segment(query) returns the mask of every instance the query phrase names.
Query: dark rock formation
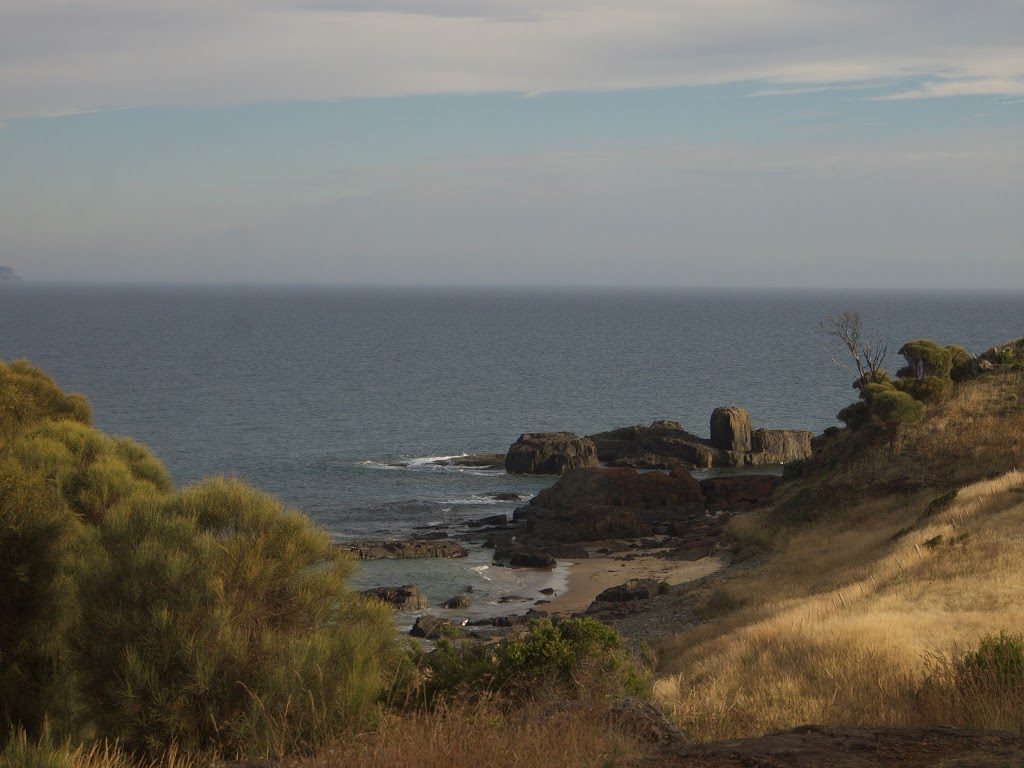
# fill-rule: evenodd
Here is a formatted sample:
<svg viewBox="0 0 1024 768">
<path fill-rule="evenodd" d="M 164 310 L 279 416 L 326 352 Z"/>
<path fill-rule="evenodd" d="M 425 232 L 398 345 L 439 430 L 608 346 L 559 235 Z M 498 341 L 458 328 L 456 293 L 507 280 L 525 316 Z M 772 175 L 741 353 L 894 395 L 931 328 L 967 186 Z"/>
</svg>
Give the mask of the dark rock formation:
<svg viewBox="0 0 1024 768">
<path fill-rule="evenodd" d="M 686 470 L 674 470 L 670 475 L 659 472 L 640 473 L 632 469 L 616 468 L 577 469 L 565 475 L 553 486 L 541 492 L 521 511 L 527 522 L 527 533 L 532 539 L 548 543 L 565 543 L 621 537 L 628 538 L 650 535 L 656 526 L 664 526 L 666 531 L 689 530 L 705 523 L 706 513 L 699 484 Z"/>
<path fill-rule="evenodd" d="M 662 420 L 654 422 L 648 427 L 638 425 L 590 435 L 597 448 L 599 459 L 609 466 L 642 469 L 658 469 L 732 467 L 783 463 L 810 457 L 812 433 L 802 431 L 751 429 L 749 418 L 742 408 L 728 407 L 716 409 L 711 422 L 712 440 L 706 440 L 687 432 L 676 422 Z"/>
<path fill-rule="evenodd" d="M 652 579 L 630 579 L 623 584 L 611 587 L 601 592 L 594 600 L 601 602 L 625 602 L 650 599 L 658 595 L 660 587 L 659 581 Z"/>
<path fill-rule="evenodd" d="M 514 550 L 509 559 L 509 563 L 512 567 L 533 568 L 552 568 L 557 565 L 556 560 L 551 554 L 537 550 L 524 548 Z"/>
<path fill-rule="evenodd" d="M 709 478 L 700 481 L 700 486 L 709 510 L 728 510 L 732 511 L 758 505 L 770 497 L 778 482 L 778 477 L 769 475 L 735 475 L 723 477 Z"/>
<path fill-rule="evenodd" d="M 505 457 L 504 466 L 509 473 L 518 474 L 551 474 L 560 475 L 577 468 L 595 467 L 599 464 L 596 447 L 590 439 L 567 432 L 524 434 L 509 449 Z"/>
<path fill-rule="evenodd" d="M 542 491 L 530 501 L 529 506 L 553 509 L 576 509 L 589 506 L 648 507 L 665 506 L 702 501 L 700 485 L 687 470 L 676 470 L 668 474 L 657 472 L 639 473 L 635 470 L 623 468 L 597 468 L 576 470 L 565 475 L 552 486 Z"/>
<path fill-rule="evenodd" d="M 721 450 L 743 453 L 751 452 L 752 434 L 752 428 L 749 416 L 743 408 L 732 406 L 725 406 L 714 409 L 710 422 L 711 442 L 714 447 Z"/>
<path fill-rule="evenodd" d="M 374 598 L 390 604 L 399 610 L 421 610 L 428 607 L 428 601 L 416 585 L 405 585 L 400 587 L 379 587 L 361 592 L 363 596 Z"/>
<path fill-rule="evenodd" d="M 450 558 L 463 557 L 468 554 L 464 547 L 457 542 L 445 540 L 414 540 L 410 541 L 375 541 L 347 543 L 341 546 L 359 555 L 359 559 L 402 559 L 425 558 Z"/>
<path fill-rule="evenodd" d="M 590 439 L 595 443 L 600 460 L 612 466 L 617 466 L 652 469 L 669 469 L 701 465 L 700 455 L 707 447 L 702 439 L 685 431 L 678 422 L 663 420 L 654 422 L 648 427 L 641 425 L 621 428 L 591 435 Z"/>
<path fill-rule="evenodd" d="M 757 429 L 752 432 L 751 449 L 751 460 L 744 463 L 757 465 L 762 464 L 782 464 L 811 457 L 812 451 L 811 441 L 814 436 L 812 432 L 792 430 L 775 430 Z"/>
<path fill-rule="evenodd" d="M 470 607 L 470 601 L 468 595 L 464 593 L 461 593 L 442 603 L 442 607 L 446 609 L 465 609 Z"/>
<path fill-rule="evenodd" d="M 14 270 L 9 267 L 4 266 L 0 266 L 0 280 L 18 280 L 20 279 L 17 274 L 15 274 Z"/>
</svg>

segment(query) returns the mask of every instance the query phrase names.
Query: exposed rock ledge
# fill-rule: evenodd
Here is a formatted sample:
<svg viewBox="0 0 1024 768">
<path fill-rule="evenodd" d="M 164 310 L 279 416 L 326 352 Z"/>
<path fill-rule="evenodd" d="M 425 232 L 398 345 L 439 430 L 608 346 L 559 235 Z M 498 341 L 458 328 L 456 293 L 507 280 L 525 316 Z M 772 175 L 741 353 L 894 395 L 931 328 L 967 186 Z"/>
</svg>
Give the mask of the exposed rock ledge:
<svg viewBox="0 0 1024 768">
<path fill-rule="evenodd" d="M 344 543 L 342 547 L 358 555 L 360 559 L 374 560 L 379 559 L 447 558 L 465 557 L 468 553 L 465 548 L 457 542 L 446 540 L 418 540 L 406 541 L 372 541 Z"/>
<path fill-rule="evenodd" d="M 574 469 L 596 467 L 603 462 L 609 466 L 639 469 L 720 468 L 782 464 L 810 457 L 813 433 L 808 431 L 753 429 L 748 415 L 743 408 L 728 406 L 715 409 L 710 420 L 711 438 L 704 439 L 686 431 L 678 421 L 657 420 L 649 426 L 640 425 L 620 428 L 583 437 L 569 432 L 534 433 L 524 434 L 509 449 L 503 462 L 508 472 L 518 474 L 564 474 Z"/>
</svg>

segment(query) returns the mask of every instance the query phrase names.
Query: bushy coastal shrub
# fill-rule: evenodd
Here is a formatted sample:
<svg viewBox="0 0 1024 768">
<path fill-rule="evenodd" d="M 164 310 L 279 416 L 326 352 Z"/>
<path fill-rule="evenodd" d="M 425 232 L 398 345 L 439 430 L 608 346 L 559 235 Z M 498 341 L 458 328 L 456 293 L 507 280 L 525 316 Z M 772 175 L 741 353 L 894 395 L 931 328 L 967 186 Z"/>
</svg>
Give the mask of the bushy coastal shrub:
<svg viewBox="0 0 1024 768">
<path fill-rule="evenodd" d="M 171 497 L 138 495 L 111 511 L 99 529 L 105 562 L 83 587 L 82 599 L 89 607 L 78 648 L 86 677 L 83 685 L 102 733 L 132 747 L 156 752 L 173 743 L 187 749 L 215 749 L 229 753 L 268 754 L 278 749 L 299 750 L 314 746 L 340 725 L 366 715 L 379 693 L 392 652 L 394 628 L 384 605 L 365 602 L 345 589 L 350 563 L 328 539 L 297 512 L 285 511 L 277 501 L 240 483 L 216 478 Z"/>
<path fill-rule="evenodd" d="M 0 724 L 17 723 L 38 738 L 46 721 L 65 732 L 72 729 L 78 694 L 70 640 L 81 618 L 78 584 L 81 562 L 93 542 L 80 519 L 65 505 L 56 488 L 39 475 L 28 472 L 16 461 L 0 456 L 0 638 Z M 0 744 L 6 735 L 0 730 Z"/>
<path fill-rule="evenodd" d="M 466 644 L 458 646 L 449 641 L 439 641 L 435 651 L 421 655 L 417 661 L 424 672 L 423 693 L 427 701 L 446 696 L 489 691 L 500 691 L 514 700 L 557 689 L 569 698 L 633 695 L 647 695 L 648 673 L 624 646 L 620 637 L 610 628 L 595 619 L 579 618 L 552 623 L 548 618 L 531 620 L 529 631 L 496 646 Z"/>
<path fill-rule="evenodd" d="M 40 370 L 22 362 L 0 366 L 0 650 L 0 722 L 15 729 L 0 732 L 0 747 L 43 759 L 48 752 L 32 746 L 51 734 L 62 740 L 89 734 L 155 753 L 174 743 L 180 748 L 255 756 L 300 751 L 313 747 L 371 710 L 395 660 L 393 621 L 388 607 L 361 599 L 345 587 L 351 565 L 328 538 L 299 513 L 239 482 L 215 479 L 176 493 L 165 469 L 147 449 L 125 438 L 111 438 L 89 426 L 89 407 L 81 396 L 63 394 Z"/>
<path fill-rule="evenodd" d="M 936 656 L 931 660 L 929 671 L 921 685 L 918 696 L 924 709 L 945 722 L 955 722 L 968 726 L 1011 731 L 1024 731 L 1024 635 L 1003 632 L 998 635 L 990 635 L 983 638 L 975 649 L 949 656 Z"/>
<path fill-rule="evenodd" d="M 961 659 L 959 674 L 961 685 L 967 687 L 996 684 L 1000 688 L 1016 688 L 1024 691 L 1024 635 L 1016 634 L 1009 634 L 1004 631 L 997 636 L 985 636 L 976 650 L 966 653 Z"/>
<path fill-rule="evenodd" d="M 0 448 L 21 430 L 45 420 L 68 420 L 86 424 L 91 423 L 91 411 L 85 398 L 80 395 L 66 394 L 40 369 L 23 360 L 7 364 L 0 360 Z"/>
<path fill-rule="evenodd" d="M 955 382 L 959 382 L 967 379 L 974 375 L 975 371 L 975 361 L 968 351 L 962 347 L 957 345 L 950 345 L 945 348 L 950 353 L 951 359 L 951 364 L 950 377 Z"/>
<path fill-rule="evenodd" d="M 171 489 L 170 477 L 163 467 L 148 450 L 125 438 L 113 439 L 86 425 L 67 421 L 47 421 L 23 435 L 11 445 L 11 454 L 29 470 L 44 477 L 60 491 L 69 507 L 87 522 L 95 524 L 117 503 L 138 494 L 147 494 L 153 491 L 167 494 Z"/>
</svg>

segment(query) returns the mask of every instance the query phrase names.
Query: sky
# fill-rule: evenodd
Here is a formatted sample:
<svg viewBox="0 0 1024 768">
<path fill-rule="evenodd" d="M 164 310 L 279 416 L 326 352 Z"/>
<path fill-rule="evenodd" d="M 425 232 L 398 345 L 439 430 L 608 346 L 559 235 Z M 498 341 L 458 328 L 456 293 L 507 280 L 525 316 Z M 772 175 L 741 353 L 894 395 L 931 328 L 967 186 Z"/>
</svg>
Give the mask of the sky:
<svg viewBox="0 0 1024 768">
<path fill-rule="evenodd" d="M 1024 290 L 1024 0 L 309 0 L 0 0 L 0 262 L 32 281 L 889 289 Z"/>
</svg>

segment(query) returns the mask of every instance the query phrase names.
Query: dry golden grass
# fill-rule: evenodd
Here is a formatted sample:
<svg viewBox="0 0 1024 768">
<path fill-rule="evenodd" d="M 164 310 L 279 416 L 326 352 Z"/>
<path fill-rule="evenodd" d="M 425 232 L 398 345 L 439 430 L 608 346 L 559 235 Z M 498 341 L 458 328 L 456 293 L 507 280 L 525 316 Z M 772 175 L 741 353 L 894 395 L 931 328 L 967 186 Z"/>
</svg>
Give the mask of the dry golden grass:
<svg viewBox="0 0 1024 768">
<path fill-rule="evenodd" d="M 895 447 L 896 461 L 887 444 L 881 443 L 863 447 L 845 459 L 827 483 L 832 488 L 862 488 L 868 483 L 880 490 L 933 487 L 956 487 L 1019 468 L 1024 468 L 1024 372 L 1007 372 L 964 382 L 956 386 L 950 399 L 943 404 L 930 407 L 924 421 L 902 428 Z"/>
<path fill-rule="evenodd" d="M 400 714 L 382 711 L 375 728 L 365 732 L 343 736 L 311 758 L 277 756 L 281 768 L 335 768 L 349 765 L 364 768 L 480 768 L 581 768 L 626 766 L 643 751 L 633 734 L 610 727 L 603 713 L 596 716 L 586 701 L 567 703 L 559 699 L 546 699 L 519 709 L 511 709 L 497 697 L 425 711 Z M 76 748 L 40 748 L 22 741 L 9 750 L 8 758 L 0 751 L 0 768 L 214 768 L 223 762 L 203 756 L 184 757 L 174 750 L 153 761 L 132 757 L 115 746 L 103 745 Z"/>
<path fill-rule="evenodd" d="M 608 728 L 604 718 L 591 716 L 585 704 L 560 710 L 549 701 L 508 713 L 499 701 L 492 699 L 430 712 L 386 717 L 374 731 L 341 741 L 316 757 L 287 763 L 294 768 L 331 768 L 352 764 L 364 768 L 478 768 L 483 765 L 492 768 L 583 768 L 625 766 L 640 752 L 635 738 Z"/>
<path fill-rule="evenodd" d="M 205 763 L 198 758 L 183 755 L 173 747 L 158 758 L 144 759 L 133 756 L 117 746 L 106 742 L 74 747 L 32 743 L 22 731 L 15 734 L 4 750 L 0 751 L 0 768 L 198 768 Z"/>
<path fill-rule="evenodd" d="M 826 520 L 776 541 L 778 552 L 763 570 L 726 586 L 736 603 L 747 604 L 722 620 L 688 631 L 660 651 L 664 676 L 654 690 L 694 739 L 707 740 L 757 735 L 803 723 L 917 725 L 948 723 L 993 727 L 1006 724 L 1005 714 L 986 714 L 981 707 L 960 701 L 940 673 L 943 663 L 953 663 L 952 649 L 974 646 L 980 638 L 1024 625 L 1024 581 L 1020 577 L 1020 563 L 1024 561 L 1024 474 L 1016 471 L 963 488 L 948 508 L 922 518 L 927 497 L 872 499 L 836 518 Z M 1019 715 L 1015 727 L 1024 728 L 1024 713 Z M 894 540 L 894 533 L 911 528 Z"/>
</svg>

